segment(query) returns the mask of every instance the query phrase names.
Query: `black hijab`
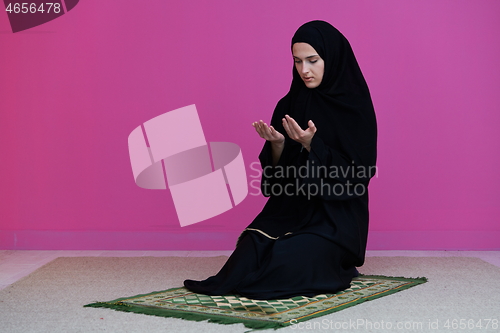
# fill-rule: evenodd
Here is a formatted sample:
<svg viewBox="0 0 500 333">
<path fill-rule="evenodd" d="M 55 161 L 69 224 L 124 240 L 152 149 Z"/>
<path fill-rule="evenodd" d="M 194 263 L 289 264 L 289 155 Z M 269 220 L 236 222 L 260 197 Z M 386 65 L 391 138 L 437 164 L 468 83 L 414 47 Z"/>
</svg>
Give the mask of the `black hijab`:
<svg viewBox="0 0 500 333">
<path fill-rule="evenodd" d="M 306 130 L 308 120 L 312 120 L 318 129 L 315 136 L 320 138 L 325 144 L 339 153 L 347 165 L 363 166 L 367 168 L 376 164 L 376 140 L 377 134 L 375 114 L 368 88 L 350 45 L 346 38 L 335 28 L 327 22 L 321 21 L 311 21 L 299 27 L 292 39 L 292 45 L 300 42 L 310 44 L 324 61 L 324 72 L 321 84 L 315 88 L 306 87 L 294 65 L 293 78 L 290 90 L 286 96 L 279 102 L 272 119 L 271 124 L 287 138 L 286 145 L 298 145 L 295 141 L 288 138 L 281 122 L 282 117 L 287 114 L 294 118 L 302 128 Z"/>
</svg>

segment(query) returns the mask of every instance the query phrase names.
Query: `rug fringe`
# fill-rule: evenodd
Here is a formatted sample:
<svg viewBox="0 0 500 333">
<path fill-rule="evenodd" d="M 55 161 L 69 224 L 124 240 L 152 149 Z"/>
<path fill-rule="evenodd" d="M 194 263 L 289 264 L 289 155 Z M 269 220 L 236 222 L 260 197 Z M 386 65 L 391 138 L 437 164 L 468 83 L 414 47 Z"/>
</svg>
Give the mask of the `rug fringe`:
<svg viewBox="0 0 500 333">
<path fill-rule="evenodd" d="M 428 282 L 428 278 L 424 277 L 407 277 L 401 276 L 397 277 L 391 276 L 377 275 L 365 274 L 359 273 L 359 277 L 364 277 L 364 276 L 368 277 L 379 278 L 383 278 L 397 280 L 405 280 L 403 281 L 410 280 L 414 280 L 414 282 L 419 283 L 423 283 Z"/>
<path fill-rule="evenodd" d="M 118 302 L 111 303 L 109 302 L 96 302 L 90 304 L 84 305 L 84 307 L 103 308 L 109 308 L 117 311 L 138 313 L 143 314 L 164 317 L 170 317 L 194 321 L 204 321 L 206 320 L 211 323 L 215 323 L 227 325 L 243 323 L 245 327 L 256 330 L 267 329 L 277 329 L 288 325 L 287 324 L 268 322 L 270 323 L 251 321 L 253 320 L 247 320 L 240 318 L 221 317 L 220 315 L 214 316 L 207 314 L 203 314 L 184 312 L 177 310 L 158 309 L 131 305 Z"/>
</svg>

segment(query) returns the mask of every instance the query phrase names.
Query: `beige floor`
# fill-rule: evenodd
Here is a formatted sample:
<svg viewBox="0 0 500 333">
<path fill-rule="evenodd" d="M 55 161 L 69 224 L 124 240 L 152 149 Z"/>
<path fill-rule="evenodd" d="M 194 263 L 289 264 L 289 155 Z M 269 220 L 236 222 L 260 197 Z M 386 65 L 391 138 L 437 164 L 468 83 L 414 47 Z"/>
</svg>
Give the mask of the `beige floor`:
<svg viewBox="0 0 500 333">
<path fill-rule="evenodd" d="M 59 257 L 73 257 L 96 256 L 119 257 L 158 256 L 159 257 L 170 256 L 193 257 L 204 257 L 225 255 L 229 256 L 232 251 L 98 251 L 71 251 L 67 250 L 47 251 L 41 251 L 33 250 L 29 251 L 13 250 L 0 250 L 0 290 L 15 282 L 45 264 Z M 398 256 L 421 257 L 451 257 L 455 256 L 468 257 L 476 257 L 500 267 L 500 251 L 400 251 L 393 250 L 389 251 L 367 251 L 368 260 L 372 256 Z"/>
</svg>

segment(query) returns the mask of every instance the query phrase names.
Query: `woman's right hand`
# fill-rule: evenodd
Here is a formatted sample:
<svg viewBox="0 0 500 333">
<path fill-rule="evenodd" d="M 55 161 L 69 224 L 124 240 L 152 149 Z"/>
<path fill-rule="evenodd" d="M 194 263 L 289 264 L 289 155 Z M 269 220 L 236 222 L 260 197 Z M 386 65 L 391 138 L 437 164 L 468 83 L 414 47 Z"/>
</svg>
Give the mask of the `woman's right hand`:
<svg viewBox="0 0 500 333">
<path fill-rule="evenodd" d="M 272 159 L 273 166 L 276 166 L 280 158 L 284 148 L 285 136 L 279 132 L 275 130 L 273 126 L 269 126 L 261 120 L 260 121 L 252 123 L 252 125 L 256 130 L 260 137 L 264 138 L 271 143 L 271 147 Z"/>
<path fill-rule="evenodd" d="M 285 137 L 279 132 L 275 130 L 273 126 L 269 126 L 261 120 L 260 121 L 252 123 L 252 125 L 255 129 L 259 135 L 261 137 L 271 142 L 271 143 L 280 145 L 284 143 L 285 139 Z"/>
</svg>

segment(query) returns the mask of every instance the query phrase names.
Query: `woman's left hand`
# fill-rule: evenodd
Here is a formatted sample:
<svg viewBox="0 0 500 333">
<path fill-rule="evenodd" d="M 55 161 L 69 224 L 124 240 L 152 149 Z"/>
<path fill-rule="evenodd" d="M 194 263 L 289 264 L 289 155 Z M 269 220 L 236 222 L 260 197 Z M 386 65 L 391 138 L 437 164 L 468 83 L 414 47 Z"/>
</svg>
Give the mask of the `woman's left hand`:
<svg viewBox="0 0 500 333">
<path fill-rule="evenodd" d="M 317 130 L 317 129 L 312 121 L 313 120 L 309 120 L 307 129 L 303 130 L 294 119 L 287 115 L 286 114 L 282 121 L 285 129 L 289 137 L 294 140 L 302 144 L 303 147 L 310 151 L 310 145 L 313 137 Z"/>
</svg>

